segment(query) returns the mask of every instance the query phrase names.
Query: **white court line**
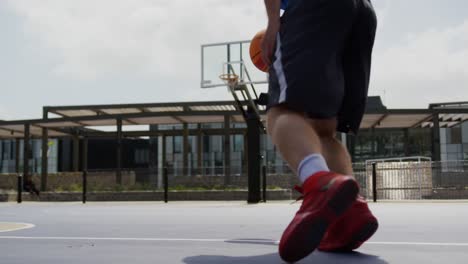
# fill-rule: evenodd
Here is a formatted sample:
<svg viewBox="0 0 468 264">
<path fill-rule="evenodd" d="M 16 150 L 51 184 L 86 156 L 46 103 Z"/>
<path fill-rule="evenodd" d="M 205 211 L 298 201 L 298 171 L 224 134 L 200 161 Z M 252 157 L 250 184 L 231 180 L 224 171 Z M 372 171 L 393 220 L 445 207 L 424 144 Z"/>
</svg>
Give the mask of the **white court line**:
<svg viewBox="0 0 468 264">
<path fill-rule="evenodd" d="M 27 223 L 11 222 L 0 222 L 0 227 L 3 224 L 12 225 L 10 224 L 17 225 L 21 225 L 19 226 L 14 228 L 6 229 L 0 229 L 0 233 L 5 232 L 10 232 L 19 230 L 32 228 L 36 226 L 35 225 Z"/>
<path fill-rule="evenodd" d="M 163 241 L 172 242 L 176 241 L 187 242 L 223 242 L 227 241 L 246 242 L 265 242 L 265 240 L 243 240 L 221 239 L 207 239 L 185 238 L 136 238 L 102 237 L 38 237 L 16 236 L 0 236 L 0 239 L 20 239 L 29 240 L 27 239 L 34 240 L 98 240 L 121 241 Z M 270 242 L 276 242 L 271 240 Z"/>
<path fill-rule="evenodd" d="M 267 243 L 278 244 L 279 241 L 264 239 L 266 240 L 258 239 L 208 239 L 186 238 L 140 238 L 98 237 L 39 237 L 17 236 L 0 236 L 0 239 L 7 239 L 30 240 L 80 240 L 123 241 L 143 241 L 176 242 L 217 242 L 250 243 Z M 443 246 L 464 247 L 468 247 L 468 243 L 458 243 L 428 242 L 368 242 L 365 244 L 374 245 L 398 245 L 421 246 Z"/>
<path fill-rule="evenodd" d="M 452 246 L 457 247 L 455 246 L 464 247 L 468 247 L 468 243 L 450 243 L 432 242 L 366 242 L 366 244 L 383 245 L 401 245 L 420 246 Z"/>
</svg>

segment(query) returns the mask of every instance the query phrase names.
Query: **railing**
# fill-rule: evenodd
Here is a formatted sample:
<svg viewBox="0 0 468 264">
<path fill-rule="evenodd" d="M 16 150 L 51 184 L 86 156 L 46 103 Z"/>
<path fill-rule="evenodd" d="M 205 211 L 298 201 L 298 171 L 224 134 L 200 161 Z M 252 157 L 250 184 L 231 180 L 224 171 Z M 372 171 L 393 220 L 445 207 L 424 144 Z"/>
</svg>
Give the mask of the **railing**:
<svg viewBox="0 0 468 264">
<path fill-rule="evenodd" d="M 222 193 L 217 199 L 230 199 L 229 195 L 236 193 L 245 193 L 248 189 L 248 182 L 247 171 L 245 167 L 228 167 L 187 168 L 170 166 L 163 168 L 150 168 L 122 169 L 121 177 L 117 177 L 116 169 L 90 170 L 85 172 L 68 172 L 48 174 L 46 191 L 41 195 L 58 197 L 60 195 L 71 197 L 75 193 L 84 195 L 66 199 L 79 200 L 94 199 L 97 195 L 112 194 L 119 194 L 120 200 L 131 199 L 128 195 L 142 192 L 141 200 L 171 200 L 171 193 L 175 193 L 187 200 L 198 199 L 201 192 Z M 450 161 L 434 162 L 426 158 L 414 159 L 415 158 L 399 159 L 375 160 L 369 162 L 353 164 L 354 176 L 360 185 L 361 195 L 371 200 L 411 200 L 434 199 L 468 199 L 468 161 Z M 287 166 L 265 166 L 261 171 L 261 183 L 264 201 L 268 193 L 273 199 L 275 193 L 281 192 L 283 196 L 279 196 L 274 199 L 293 199 L 300 195 L 292 191 L 294 185 L 300 185 L 298 178 Z M 17 194 L 19 174 L 0 174 L 0 196 L 6 193 Z M 32 181 L 39 190 L 40 184 L 40 174 L 32 174 Z"/>
<path fill-rule="evenodd" d="M 376 199 L 383 200 L 411 200 L 434 199 L 468 199 L 468 161 L 431 161 L 427 158 L 423 159 L 406 159 L 398 160 L 392 159 L 371 161 L 366 163 L 360 169 L 359 173 L 362 179 L 362 185 L 366 186 L 364 191 L 365 196 L 372 198 L 377 195 Z M 375 166 L 375 183 L 372 182 L 373 166 Z M 376 192 L 372 192 L 374 183 Z"/>
</svg>

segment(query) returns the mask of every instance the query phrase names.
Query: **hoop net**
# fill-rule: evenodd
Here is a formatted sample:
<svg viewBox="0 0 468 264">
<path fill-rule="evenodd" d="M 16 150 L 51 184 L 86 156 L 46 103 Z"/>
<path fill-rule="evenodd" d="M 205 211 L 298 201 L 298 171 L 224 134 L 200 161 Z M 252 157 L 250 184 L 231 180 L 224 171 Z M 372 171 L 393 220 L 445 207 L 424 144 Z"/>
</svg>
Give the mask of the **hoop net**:
<svg viewBox="0 0 468 264">
<path fill-rule="evenodd" d="M 236 87 L 238 83 L 239 80 L 239 76 L 236 74 L 232 73 L 228 73 L 226 74 L 221 74 L 219 77 L 228 87 L 232 89 Z"/>
</svg>

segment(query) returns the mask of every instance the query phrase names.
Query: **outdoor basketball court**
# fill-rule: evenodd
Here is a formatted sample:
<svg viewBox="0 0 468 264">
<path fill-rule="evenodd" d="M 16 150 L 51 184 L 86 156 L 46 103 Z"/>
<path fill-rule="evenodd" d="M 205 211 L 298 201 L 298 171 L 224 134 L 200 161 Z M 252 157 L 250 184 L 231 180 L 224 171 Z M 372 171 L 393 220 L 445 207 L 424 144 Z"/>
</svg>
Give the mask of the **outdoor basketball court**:
<svg viewBox="0 0 468 264">
<path fill-rule="evenodd" d="M 151 202 L 131 203 L 89 203 L 85 205 L 78 203 L 26 203 L 19 205 L 11 203 L 0 204 L 0 263 L 126 263 L 184 263 L 188 264 L 209 263 L 283 263 L 277 253 L 277 242 L 283 230 L 301 203 L 291 204 L 285 201 L 264 204 L 248 205 L 242 202 L 174 202 L 167 204 Z M 383 203 L 371 204 L 371 208 L 379 218 L 381 227 L 372 239 L 355 253 L 347 254 L 314 253 L 299 263 L 454 263 L 466 263 L 468 256 L 468 206 L 462 202 L 401 202 Z"/>
</svg>

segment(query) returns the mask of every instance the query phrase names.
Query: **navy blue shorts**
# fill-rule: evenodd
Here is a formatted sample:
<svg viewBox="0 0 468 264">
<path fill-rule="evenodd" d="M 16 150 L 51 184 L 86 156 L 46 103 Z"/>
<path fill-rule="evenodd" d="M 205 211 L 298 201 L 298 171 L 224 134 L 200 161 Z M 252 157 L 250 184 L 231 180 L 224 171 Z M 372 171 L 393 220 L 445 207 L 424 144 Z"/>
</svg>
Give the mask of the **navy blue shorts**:
<svg viewBox="0 0 468 264">
<path fill-rule="evenodd" d="M 269 71 L 269 100 L 268 107 L 283 105 L 289 109 L 303 113 L 312 118 L 320 119 L 337 117 L 338 121 L 337 131 L 357 133 L 366 107 L 370 73 L 372 51 L 375 37 L 377 22 L 374 10 L 369 0 L 290 0 L 288 7 L 281 18 L 281 25 L 272 66 Z"/>
</svg>

